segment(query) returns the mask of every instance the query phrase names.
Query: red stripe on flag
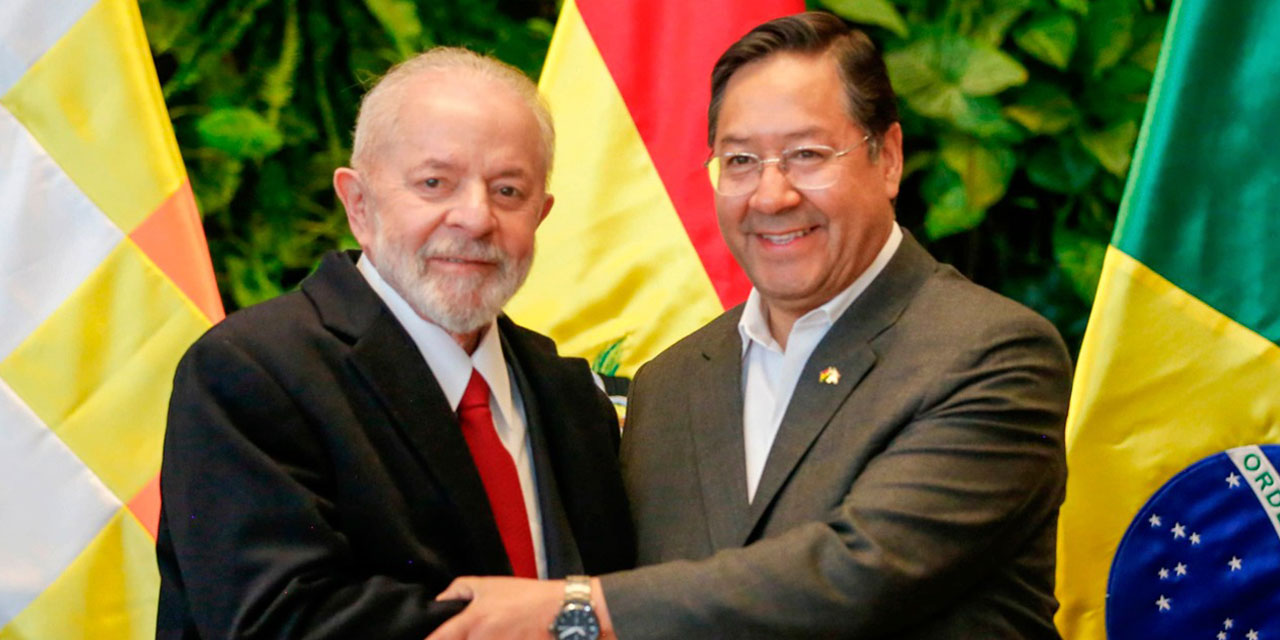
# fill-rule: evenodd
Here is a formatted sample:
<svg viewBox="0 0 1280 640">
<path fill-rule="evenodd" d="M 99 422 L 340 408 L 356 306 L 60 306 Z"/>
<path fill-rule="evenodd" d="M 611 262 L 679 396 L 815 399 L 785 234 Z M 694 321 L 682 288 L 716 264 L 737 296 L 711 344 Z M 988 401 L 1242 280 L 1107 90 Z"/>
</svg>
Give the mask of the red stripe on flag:
<svg viewBox="0 0 1280 640">
<path fill-rule="evenodd" d="M 156 474 L 127 504 L 127 508 L 134 514 L 151 536 L 153 540 L 157 537 L 161 507 L 160 476 Z"/>
<path fill-rule="evenodd" d="M 727 308 L 744 301 L 751 285 L 723 243 L 716 221 L 712 191 L 703 164 L 708 156 L 706 111 L 710 95 L 710 73 L 716 60 L 727 47 L 759 23 L 806 9 L 802 0 L 577 0 L 578 9 L 624 100 L 660 176 L 722 304 Z"/>
<path fill-rule="evenodd" d="M 129 234 L 131 238 L 174 283 L 189 297 L 211 322 L 215 323 L 222 319 L 224 312 L 212 269 L 210 256 L 189 180 L 184 180 L 177 190 Z"/>
</svg>

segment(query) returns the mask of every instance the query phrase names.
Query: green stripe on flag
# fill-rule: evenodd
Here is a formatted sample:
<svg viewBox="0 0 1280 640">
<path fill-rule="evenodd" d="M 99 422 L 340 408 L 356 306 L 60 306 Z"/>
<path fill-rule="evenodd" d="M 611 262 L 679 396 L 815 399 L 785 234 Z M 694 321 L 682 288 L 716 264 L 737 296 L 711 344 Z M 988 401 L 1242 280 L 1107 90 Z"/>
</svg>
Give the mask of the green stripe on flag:
<svg viewBox="0 0 1280 640">
<path fill-rule="evenodd" d="M 1134 165 L 1122 204 L 1113 244 L 1199 299 L 1274 342 L 1280 342 L 1280 226 L 1280 3 L 1273 0 L 1184 0 L 1174 7 Z"/>
</svg>

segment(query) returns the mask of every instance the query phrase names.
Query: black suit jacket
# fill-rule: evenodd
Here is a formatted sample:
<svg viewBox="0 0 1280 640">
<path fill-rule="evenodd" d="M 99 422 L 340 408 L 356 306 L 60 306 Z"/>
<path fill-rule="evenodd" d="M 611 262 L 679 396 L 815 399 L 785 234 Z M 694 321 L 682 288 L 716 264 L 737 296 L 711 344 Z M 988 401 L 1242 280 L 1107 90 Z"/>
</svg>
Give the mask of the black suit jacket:
<svg viewBox="0 0 1280 640">
<path fill-rule="evenodd" d="M 161 477 L 163 504 L 157 548 L 161 580 L 157 638 L 356 638 L 420 640 L 463 605 L 433 602 L 433 597 L 458 575 L 510 575 L 511 570 L 482 485 L 453 411 L 410 337 L 353 266 L 353 256 L 334 253 L 295 292 L 231 315 L 195 343 L 181 361 L 175 377 Z M 633 532 L 616 461 L 618 435 L 613 408 L 594 384 L 584 361 L 559 357 L 551 340 L 502 319 L 498 321 L 504 352 L 516 376 L 527 414 L 550 576 L 604 572 L 629 566 L 634 558 Z"/>
</svg>

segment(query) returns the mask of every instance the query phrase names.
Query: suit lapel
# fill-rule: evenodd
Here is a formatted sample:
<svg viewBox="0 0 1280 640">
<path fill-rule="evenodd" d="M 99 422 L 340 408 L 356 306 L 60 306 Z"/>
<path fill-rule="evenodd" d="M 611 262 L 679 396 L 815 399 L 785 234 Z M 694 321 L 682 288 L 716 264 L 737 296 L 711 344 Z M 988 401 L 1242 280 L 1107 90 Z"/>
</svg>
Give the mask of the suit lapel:
<svg viewBox="0 0 1280 640">
<path fill-rule="evenodd" d="M 547 578 L 554 578 L 583 573 L 583 566 L 566 512 L 560 498 L 561 493 L 557 482 L 549 445 L 540 402 L 525 372 L 527 367 L 521 360 L 530 357 L 527 350 L 512 349 L 511 340 L 516 339 L 503 330 L 500 334 L 506 359 L 514 372 L 524 410 L 535 473 L 535 478 L 543 532 Z M 528 363 L 532 370 L 547 372 L 552 370 L 550 366 Z M 498 322 L 501 330 L 505 322 Z"/>
<path fill-rule="evenodd" d="M 354 341 L 348 360 L 390 417 L 390 421 L 423 462 L 425 468 L 456 508 L 458 521 L 475 553 L 475 560 L 486 573 L 509 574 L 511 570 L 482 482 L 473 462 L 456 416 L 430 370 L 407 333 L 364 280 L 349 259 L 330 253 L 315 275 L 304 282 L 303 289 L 312 299 L 329 329 Z"/>
<path fill-rule="evenodd" d="M 700 370 L 689 378 L 698 381 L 697 399 L 692 404 L 693 436 L 703 503 L 713 547 L 717 550 L 739 546 L 747 520 L 748 510 L 743 429 L 742 371 L 741 339 L 737 331 L 736 316 L 740 315 L 740 310 L 724 323 L 723 329 L 704 350 Z"/>
<path fill-rule="evenodd" d="M 771 447 L 750 509 L 749 526 L 737 541 L 740 546 L 749 536 L 803 456 L 850 394 L 875 363 L 877 356 L 867 344 L 849 344 L 848 336 L 833 335 L 835 326 L 819 345 L 805 365 Z M 838 382 L 831 384 L 819 381 L 820 373 L 829 367 L 839 372 Z"/>
<path fill-rule="evenodd" d="M 836 321 L 805 364 L 770 450 L 748 517 L 748 524 L 736 542 L 739 546 L 749 540 L 806 453 L 876 362 L 877 356 L 869 342 L 894 323 L 936 263 L 905 230 L 902 243 L 883 271 Z M 829 368 L 838 373 L 838 381 L 824 381 L 820 375 Z"/>
</svg>

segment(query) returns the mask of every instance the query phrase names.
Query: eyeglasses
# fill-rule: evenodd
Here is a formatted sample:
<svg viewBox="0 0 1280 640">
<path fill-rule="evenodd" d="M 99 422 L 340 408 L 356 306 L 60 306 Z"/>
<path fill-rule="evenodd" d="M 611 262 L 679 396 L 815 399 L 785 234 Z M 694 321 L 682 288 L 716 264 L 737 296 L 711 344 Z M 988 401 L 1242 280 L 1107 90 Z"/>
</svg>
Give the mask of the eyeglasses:
<svg viewBox="0 0 1280 640">
<path fill-rule="evenodd" d="M 711 157 L 705 164 L 714 188 L 720 195 L 732 197 L 750 194 L 758 188 L 765 165 L 776 163 L 779 170 L 796 189 L 809 190 L 825 189 L 835 184 L 839 176 L 839 165 L 833 161 L 849 153 L 870 140 L 870 134 L 849 147 L 838 151 L 830 146 L 820 145 L 808 145 L 785 150 L 776 158 L 763 158 L 750 152 L 730 152 Z"/>
</svg>

